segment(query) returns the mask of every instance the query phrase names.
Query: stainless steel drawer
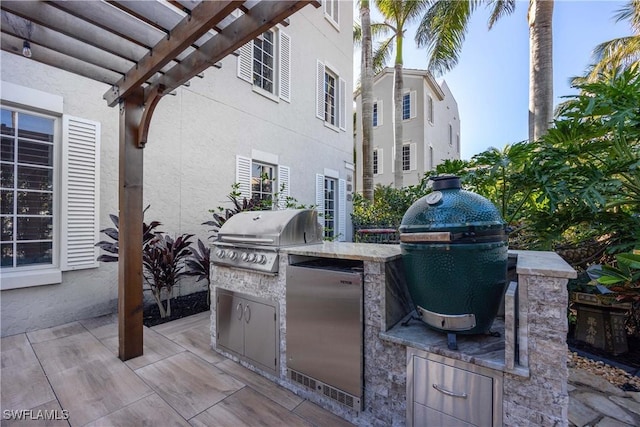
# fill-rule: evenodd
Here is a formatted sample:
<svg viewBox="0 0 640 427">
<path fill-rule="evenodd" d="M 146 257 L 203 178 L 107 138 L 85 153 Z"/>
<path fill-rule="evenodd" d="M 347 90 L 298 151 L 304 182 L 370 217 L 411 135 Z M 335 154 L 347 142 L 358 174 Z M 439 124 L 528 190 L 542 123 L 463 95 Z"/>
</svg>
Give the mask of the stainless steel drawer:
<svg viewBox="0 0 640 427">
<path fill-rule="evenodd" d="M 455 418 L 443 413 L 414 402 L 413 409 L 413 427 L 431 427 L 435 426 L 442 427 L 474 427 L 474 425 Z"/>
<path fill-rule="evenodd" d="M 479 426 L 489 426 L 493 424 L 493 378 L 423 358 L 414 356 L 413 378 L 414 392 L 414 402 L 418 403 L 434 410 L 466 422 Z M 414 420 L 418 419 L 414 413 Z"/>
</svg>

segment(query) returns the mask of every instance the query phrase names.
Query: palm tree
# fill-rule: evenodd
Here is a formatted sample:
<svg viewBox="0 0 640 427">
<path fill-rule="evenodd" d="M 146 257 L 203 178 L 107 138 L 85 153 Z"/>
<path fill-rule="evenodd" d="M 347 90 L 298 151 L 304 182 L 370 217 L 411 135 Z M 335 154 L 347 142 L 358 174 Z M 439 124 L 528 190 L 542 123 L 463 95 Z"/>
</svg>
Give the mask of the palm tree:
<svg viewBox="0 0 640 427">
<path fill-rule="evenodd" d="M 375 5 L 384 18 L 384 23 L 371 24 L 371 31 L 374 36 L 389 36 L 379 43 L 373 55 L 373 63 L 374 71 L 382 69 L 385 63 L 390 59 L 392 52 L 395 52 L 394 71 L 394 125 L 395 159 L 394 186 L 400 189 L 403 185 L 402 156 L 403 130 L 402 116 L 403 64 L 403 44 L 405 29 L 410 23 L 418 18 L 426 6 L 428 2 L 424 0 L 374 0 Z"/>
<path fill-rule="evenodd" d="M 614 16 L 617 22 L 629 19 L 634 35 L 618 38 L 602 43 L 595 48 L 593 55 L 595 61 L 587 71 L 586 81 L 594 82 L 602 74 L 617 74 L 640 62 L 640 0 L 629 0 Z"/>
<path fill-rule="evenodd" d="M 363 186 L 363 197 L 372 202 L 374 197 L 373 176 L 372 142 L 373 134 L 373 84 L 372 41 L 369 0 L 360 0 L 360 7 L 361 31 L 360 38 L 362 42 L 361 51 L 361 91 L 363 140 L 362 142 Z"/>
<path fill-rule="evenodd" d="M 437 75 L 450 70 L 457 64 L 467 30 L 470 17 L 479 5 L 484 4 L 493 8 L 488 24 L 489 30 L 502 17 L 510 14 L 515 10 L 516 0 L 467 0 L 463 1 L 437 0 L 432 2 L 419 25 L 416 35 L 416 41 L 420 47 L 426 47 L 430 55 L 428 69 Z M 529 129 L 529 140 L 534 141 L 544 134 L 551 125 L 553 114 L 552 34 L 552 20 L 554 0 L 529 0 L 528 18 L 530 42 Z"/>
</svg>

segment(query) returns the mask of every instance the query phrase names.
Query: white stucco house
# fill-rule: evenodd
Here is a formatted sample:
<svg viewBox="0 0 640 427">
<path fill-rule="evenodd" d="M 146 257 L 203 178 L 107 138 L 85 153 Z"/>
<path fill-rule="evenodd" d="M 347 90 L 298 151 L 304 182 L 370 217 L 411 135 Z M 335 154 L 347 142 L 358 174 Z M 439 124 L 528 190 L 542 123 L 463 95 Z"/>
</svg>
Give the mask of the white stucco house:
<svg viewBox="0 0 640 427">
<path fill-rule="evenodd" d="M 351 240 L 350 191 L 354 178 L 352 104 L 353 46 L 352 42 L 353 8 L 351 2 L 325 0 L 320 8 L 306 7 L 290 18 L 287 26 L 278 25 L 221 62 L 221 68 L 211 68 L 161 100 L 154 113 L 144 154 L 144 201 L 151 206 L 144 218 L 162 222 L 161 230 L 171 234 L 192 233 L 204 241 L 211 234 L 203 222 L 212 219 L 209 210 L 225 204 L 235 182 L 244 197 L 255 198 L 294 197 L 300 204 L 316 205 L 323 214 L 327 238 Z M 107 85 L 3 51 L 1 55 L 0 94 L 2 113 L 1 187 L 2 212 L 1 268 L 0 272 L 1 336 L 5 336 L 114 312 L 117 299 L 117 263 L 96 263 L 99 230 L 112 225 L 108 215 L 118 212 L 118 152 L 119 108 L 109 108 L 100 96 L 110 89 Z"/>
<path fill-rule="evenodd" d="M 445 80 L 439 85 L 428 70 L 404 69 L 403 74 L 403 180 L 405 186 L 417 184 L 426 172 L 432 170 L 446 159 L 460 159 L 460 119 L 457 103 Z M 374 77 L 373 91 L 374 95 L 373 106 L 373 151 L 374 185 L 392 185 L 394 178 L 394 112 L 393 101 L 394 69 L 387 67 Z M 362 191 L 362 142 L 361 95 L 356 92 L 356 176 L 356 191 Z"/>
</svg>

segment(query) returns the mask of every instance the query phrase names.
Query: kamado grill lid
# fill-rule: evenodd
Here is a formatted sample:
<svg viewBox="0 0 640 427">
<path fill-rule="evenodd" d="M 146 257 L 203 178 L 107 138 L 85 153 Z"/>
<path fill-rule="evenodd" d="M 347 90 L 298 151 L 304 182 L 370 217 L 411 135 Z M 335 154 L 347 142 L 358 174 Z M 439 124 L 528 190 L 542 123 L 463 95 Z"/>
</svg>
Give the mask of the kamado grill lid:
<svg viewBox="0 0 640 427">
<path fill-rule="evenodd" d="M 400 238 L 402 242 L 452 242 L 462 243 L 486 241 L 496 241 L 505 239 L 505 223 L 495 205 L 485 198 L 475 193 L 461 189 L 460 178 L 456 176 L 440 176 L 433 178 L 433 191 L 417 201 L 408 209 L 403 217 L 399 230 L 401 234 Z"/>
</svg>

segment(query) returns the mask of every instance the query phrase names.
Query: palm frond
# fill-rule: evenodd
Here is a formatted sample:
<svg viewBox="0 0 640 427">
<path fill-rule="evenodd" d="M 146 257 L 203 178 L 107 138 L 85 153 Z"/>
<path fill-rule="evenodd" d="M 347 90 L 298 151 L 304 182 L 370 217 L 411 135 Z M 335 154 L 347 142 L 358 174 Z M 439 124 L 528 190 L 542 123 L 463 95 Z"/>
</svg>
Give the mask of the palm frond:
<svg viewBox="0 0 640 427">
<path fill-rule="evenodd" d="M 636 34 L 640 34 L 640 0 L 629 0 L 624 6 L 617 11 L 614 15 L 616 22 L 619 22 L 625 20 L 629 20 L 632 28 Z"/>
<path fill-rule="evenodd" d="M 607 75 L 616 74 L 621 71 L 630 67 L 634 64 L 640 62 L 640 35 L 635 35 L 614 39 L 600 44 L 594 49 L 593 54 L 594 64 L 590 66 L 586 77 L 587 81 L 593 81 L 601 75 Z"/>
<path fill-rule="evenodd" d="M 391 37 L 378 44 L 373 53 L 372 63 L 374 72 L 375 75 L 382 70 L 388 63 L 390 61 L 393 50 L 393 42 L 395 38 L 395 35 Z"/>
<path fill-rule="evenodd" d="M 471 15 L 477 5 L 477 1 L 439 1 L 432 4 L 426 12 L 417 29 L 415 39 L 419 47 L 426 48 L 429 57 L 428 70 L 437 75 L 441 74 L 452 69 L 458 63 L 459 57 L 468 27 L 468 23 Z"/>
<path fill-rule="evenodd" d="M 515 10 L 516 2 L 515 0 L 496 0 L 489 4 L 489 5 L 493 4 L 493 9 L 488 22 L 488 28 L 491 29 L 498 20 L 504 16 L 512 14 Z"/>
<path fill-rule="evenodd" d="M 357 22 L 354 22 L 353 31 L 353 41 L 355 46 L 360 46 L 362 42 L 362 29 L 361 25 Z"/>
</svg>

